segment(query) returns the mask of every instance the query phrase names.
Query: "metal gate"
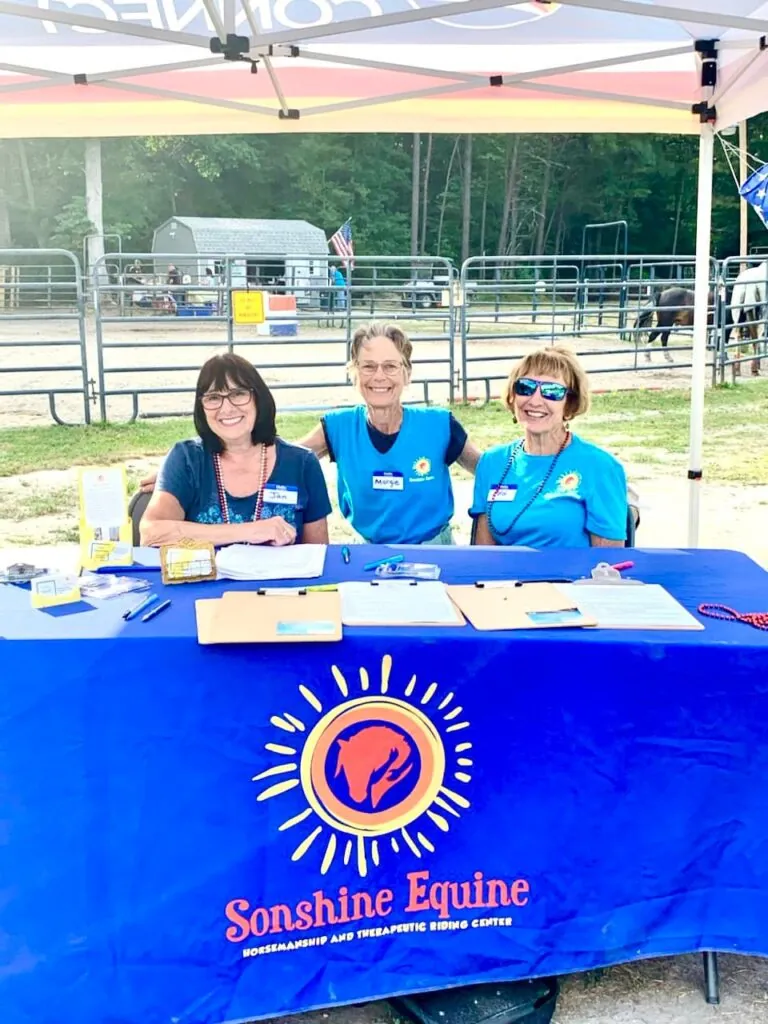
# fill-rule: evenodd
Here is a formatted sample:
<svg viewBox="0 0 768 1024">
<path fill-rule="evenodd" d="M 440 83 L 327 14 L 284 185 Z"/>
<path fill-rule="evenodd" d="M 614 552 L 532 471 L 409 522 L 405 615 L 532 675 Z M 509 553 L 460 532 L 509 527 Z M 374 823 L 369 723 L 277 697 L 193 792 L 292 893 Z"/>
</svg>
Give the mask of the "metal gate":
<svg viewBox="0 0 768 1024">
<path fill-rule="evenodd" d="M 84 299 L 80 264 L 74 253 L 57 249 L 0 249 L 0 392 L 0 399 L 23 398 L 23 407 L 14 402 L 13 417 L 15 423 L 27 416 L 35 419 L 39 414 L 36 398 L 47 398 L 51 417 L 58 424 L 81 422 L 90 423 Z"/>
<path fill-rule="evenodd" d="M 347 362 L 355 329 L 374 318 L 401 323 L 414 343 L 414 369 L 410 401 L 450 401 L 454 391 L 454 298 L 457 273 L 448 260 L 428 257 L 357 257 L 340 279 L 330 270 L 342 262 L 329 256 L 210 253 L 139 254 L 113 253 L 96 262 L 93 280 L 99 406 L 103 420 L 190 414 L 197 374 L 203 361 L 216 351 L 235 351 L 252 359 L 273 391 L 280 392 L 282 411 L 310 410 L 349 402 L 341 389 L 348 388 Z M 250 303 L 263 305 L 264 322 L 244 324 L 239 311 Z"/>
<path fill-rule="evenodd" d="M 540 346 L 569 342 L 590 374 L 618 374 L 659 369 L 660 354 L 646 344 L 659 312 L 656 304 L 661 291 L 675 285 L 693 291 L 694 257 L 640 256 L 619 260 L 609 256 L 474 257 L 462 266 L 460 281 L 461 374 L 463 398 L 491 398 L 492 382 L 505 380 L 514 361 Z M 692 337 L 682 336 L 691 327 L 671 325 L 670 342 L 664 349 L 663 370 L 689 369 Z M 710 334 L 709 361 L 714 373 L 718 344 L 715 327 Z M 717 294 L 718 266 L 713 259 L 710 264 L 711 285 Z M 685 296 L 673 312 L 682 312 L 691 296 Z"/>
</svg>

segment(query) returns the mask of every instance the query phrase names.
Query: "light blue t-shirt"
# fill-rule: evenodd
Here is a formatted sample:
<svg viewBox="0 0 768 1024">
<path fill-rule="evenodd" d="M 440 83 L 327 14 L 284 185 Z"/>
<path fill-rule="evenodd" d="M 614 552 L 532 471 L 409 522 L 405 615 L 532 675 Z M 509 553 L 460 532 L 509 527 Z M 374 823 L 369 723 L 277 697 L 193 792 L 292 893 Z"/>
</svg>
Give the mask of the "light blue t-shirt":
<svg viewBox="0 0 768 1024">
<path fill-rule="evenodd" d="M 343 515 L 367 542 L 381 544 L 391 543 L 420 544 L 437 536 L 449 522 L 454 510 L 453 492 L 446 457 L 451 438 L 450 415 L 448 409 L 404 407 L 402 424 L 393 446 L 385 454 L 377 451 L 368 432 L 366 407 L 360 406 L 327 413 L 322 420 L 337 466 L 339 506 Z"/>
<path fill-rule="evenodd" d="M 554 547 L 575 548 L 590 546 L 590 534 L 620 542 L 626 539 L 627 507 L 626 479 L 624 470 L 615 456 L 573 434 L 570 444 L 557 456 L 527 455 L 517 442 L 496 447 L 482 455 L 477 467 L 471 516 L 489 515 L 489 498 L 496 494 L 490 508 L 489 526 L 496 543 L 506 545 L 523 545 L 538 548 Z M 510 531 L 514 516 L 527 504 L 550 469 L 556 457 L 557 462 L 543 490 Z M 517 448 L 517 454 L 508 472 L 504 475 L 511 453 Z"/>
</svg>

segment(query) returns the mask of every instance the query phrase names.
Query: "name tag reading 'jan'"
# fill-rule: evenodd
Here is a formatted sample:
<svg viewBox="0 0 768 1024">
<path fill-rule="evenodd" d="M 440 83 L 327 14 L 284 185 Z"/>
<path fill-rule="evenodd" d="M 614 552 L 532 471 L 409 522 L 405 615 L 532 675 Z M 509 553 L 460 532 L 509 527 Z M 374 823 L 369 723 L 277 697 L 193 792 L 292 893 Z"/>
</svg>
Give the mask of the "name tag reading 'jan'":
<svg viewBox="0 0 768 1024">
<path fill-rule="evenodd" d="M 493 485 L 489 491 L 487 499 L 490 502 L 512 502 L 516 499 L 517 489 L 517 485 Z"/>
<path fill-rule="evenodd" d="M 382 471 L 373 473 L 372 482 L 372 486 L 374 490 L 383 491 L 403 491 L 404 487 L 404 478 L 402 473 Z"/>
<path fill-rule="evenodd" d="M 264 488 L 263 499 L 265 503 L 295 506 L 298 504 L 298 487 L 287 485 L 269 485 Z"/>
</svg>

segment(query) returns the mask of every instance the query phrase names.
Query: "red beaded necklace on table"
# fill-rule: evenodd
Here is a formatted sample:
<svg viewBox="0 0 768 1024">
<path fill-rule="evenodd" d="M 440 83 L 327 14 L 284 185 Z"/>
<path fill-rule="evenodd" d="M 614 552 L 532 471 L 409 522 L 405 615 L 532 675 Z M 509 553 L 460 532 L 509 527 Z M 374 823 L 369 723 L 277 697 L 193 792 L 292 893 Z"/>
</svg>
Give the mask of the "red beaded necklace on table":
<svg viewBox="0 0 768 1024">
<path fill-rule="evenodd" d="M 214 471 L 217 485 L 218 497 L 223 524 L 231 524 L 231 516 L 223 484 L 221 460 L 219 453 L 214 453 L 213 458 Z M 264 493 L 267 477 L 267 445 L 261 444 L 260 471 L 260 482 L 257 493 L 256 505 L 253 516 L 253 522 L 260 520 L 263 507 Z"/>
</svg>

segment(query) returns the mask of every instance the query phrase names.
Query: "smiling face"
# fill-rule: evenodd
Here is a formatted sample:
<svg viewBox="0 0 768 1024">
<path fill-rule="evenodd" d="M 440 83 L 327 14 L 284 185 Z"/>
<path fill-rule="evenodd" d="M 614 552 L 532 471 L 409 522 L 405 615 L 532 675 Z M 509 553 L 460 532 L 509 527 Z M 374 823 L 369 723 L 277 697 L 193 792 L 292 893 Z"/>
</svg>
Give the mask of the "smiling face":
<svg viewBox="0 0 768 1024">
<path fill-rule="evenodd" d="M 520 396 L 511 392 L 512 410 L 517 420 L 526 431 L 532 434 L 544 434 L 557 432 L 563 428 L 567 399 L 560 401 L 548 400 L 543 397 L 538 387 L 532 396 Z M 541 383 L 552 383 L 567 386 L 567 382 L 562 377 L 535 373 L 531 373 L 530 377 Z"/>
<path fill-rule="evenodd" d="M 400 351 L 391 339 L 381 336 L 371 338 L 361 345 L 357 358 L 355 367 L 358 389 L 367 406 L 376 409 L 385 409 L 400 404 L 402 393 L 409 380 L 409 374 Z"/>
<path fill-rule="evenodd" d="M 251 435 L 256 421 L 257 411 L 255 397 L 252 392 L 234 383 L 227 377 L 226 387 L 220 389 L 213 386 L 206 391 L 202 398 L 203 410 L 209 427 L 221 440 L 225 445 L 240 441 Z M 226 395 L 219 408 L 208 408 L 207 404 L 216 404 L 215 396 Z"/>
</svg>

